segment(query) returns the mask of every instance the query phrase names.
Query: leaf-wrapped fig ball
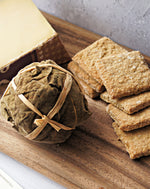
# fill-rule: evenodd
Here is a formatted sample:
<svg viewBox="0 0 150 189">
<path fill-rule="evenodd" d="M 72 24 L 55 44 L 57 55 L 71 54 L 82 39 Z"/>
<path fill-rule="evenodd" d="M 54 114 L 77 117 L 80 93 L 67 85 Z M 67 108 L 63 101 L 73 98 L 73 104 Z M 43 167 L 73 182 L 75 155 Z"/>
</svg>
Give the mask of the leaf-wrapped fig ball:
<svg viewBox="0 0 150 189">
<path fill-rule="evenodd" d="M 51 60 L 46 60 L 48 61 L 36 62 L 31 64 L 20 70 L 16 76 L 12 80 L 9 84 L 3 95 L 1 99 L 1 112 L 2 116 L 9 121 L 13 123 L 14 128 L 20 133 L 28 139 L 43 143 L 48 143 L 52 144 L 57 143 L 61 143 L 68 139 L 72 132 L 82 121 L 87 119 L 90 115 L 88 108 L 87 101 L 84 96 L 78 84 L 71 74 L 71 73 L 61 67 L 57 65 Z"/>
</svg>

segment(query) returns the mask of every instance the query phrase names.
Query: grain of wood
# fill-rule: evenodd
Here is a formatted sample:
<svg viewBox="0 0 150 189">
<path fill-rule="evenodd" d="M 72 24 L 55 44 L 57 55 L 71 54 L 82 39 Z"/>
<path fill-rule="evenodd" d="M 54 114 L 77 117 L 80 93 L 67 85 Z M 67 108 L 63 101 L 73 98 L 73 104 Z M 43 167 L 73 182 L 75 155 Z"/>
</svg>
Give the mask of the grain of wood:
<svg viewBox="0 0 150 189">
<path fill-rule="evenodd" d="M 105 110 L 106 104 L 100 100 L 93 100 L 87 97 L 90 110 L 93 112 L 92 116 L 77 129 L 73 134 L 71 138 L 64 143 L 59 145 L 53 145 L 41 144 L 29 141 L 15 131 L 9 123 L 0 118 L 0 151 L 5 153 L 18 161 L 19 161 L 61 184 L 68 188 L 74 189 L 81 188 L 87 189 L 118 188 L 137 188 L 139 189 L 150 188 L 150 157 L 146 157 L 136 160 L 131 160 L 128 155 L 123 145 L 118 141 L 111 125 L 113 122 Z M 66 48 L 72 56 L 80 50 L 84 48 L 101 37 L 98 35 L 57 18 L 46 13 L 44 14 L 48 20 L 60 35 L 63 42 Z M 5 86 L 0 88 L 0 96 L 4 92 Z M 145 56 L 148 62 L 150 62 L 150 58 Z"/>
</svg>

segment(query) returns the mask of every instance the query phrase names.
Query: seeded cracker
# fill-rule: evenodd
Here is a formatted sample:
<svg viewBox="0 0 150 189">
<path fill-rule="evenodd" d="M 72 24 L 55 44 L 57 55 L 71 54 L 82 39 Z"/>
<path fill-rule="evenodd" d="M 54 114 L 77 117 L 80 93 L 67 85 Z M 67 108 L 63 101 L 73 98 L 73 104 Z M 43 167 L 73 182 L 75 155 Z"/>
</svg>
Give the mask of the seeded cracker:
<svg viewBox="0 0 150 189">
<path fill-rule="evenodd" d="M 83 89 L 84 94 L 88 95 L 89 97 L 94 99 L 95 98 L 99 96 L 99 93 L 94 90 L 92 89 L 94 88 L 92 88 L 86 83 L 81 79 L 80 79 L 76 76 L 75 75 L 76 80 L 81 84 L 81 86 Z"/>
<path fill-rule="evenodd" d="M 104 91 L 106 92 L 103 92 L 100 96 L 101 99 L 108 103 L 111 103 L 112 104 L 121 110 L 128 114 L 132 114 L 139 111 L 140 110 L 145 108 L 149 106 L 150 106 L 150 91 L 142 93 L 138 95 L 135 95 L 127 97 L 120 99 L 113 99 L 109 96 L 108 92 Z"/>
<path fill-rule="evenodd" d="M 104 58 L 101 61 L 97 60 L 96 65 L 99 75 L 100 75 L 104 85 L 106 88 L 111 98 L 120 98 L 125 96 L 129 96 L 133 94 L 138 94 L 145 91 L 150 90 L 150 70 L 144 60 L 144 57 L 137 51 L 133 51 L 131 52 L 115 55 L 110 57 Z"/>
<path fill-rule="evenodd" d="M 149 107 L 134 114 L 130 115 L 127 114 L 120 110 L 114 106 L 110 104 L 109 104 L 106 109 L 108 113 L 111 117 L 119 126 L 120 129 L 124 131 L 128 131 L 140 128 L 146 126 L 150 124 L 150 107 Z"/>
<path fill-rule="evenodd" d="M 84 70 L 79 66 L 79 64 L 73 61 L 72 61 L 69 63 L 67 68 L 80 80 L 83 80 L 80 82 L 84 83 L 84 86 L 86 85 L 87 87 L 89 84 L 89 87 L 96 91 L 98 93 L 102 92 L 102 91 L 104 88 L 103 84 L 101 83 L 103 82 L 98 82 L 92 77 Z M 86 87 L 82 87 L 84 88 Z"/>
<path fill-rule="evenodd" d="M 131 159 L 140 158 L 138 157 L 146 156 L 150 155 L 150 126 L 149 126 L 139 129 L 133 131 L 127 132 L 122 131 L 117 124 L 117 123 L 114 122 L 112 125 L 114 129 L 114 130 L 118 137 L 122 142 L 125 146 L 127 151 L 129 154 Z"/>
<path fill-rule="evenodd" d="M 102 82 L 98 72 L 97 71 L 95 66 L 95 62 L 100 60 L 104 58 L 105 57 L 116 54 L 121 54 L 119 53 L 127 52 L 126 50 L 108 38 L 106 37 L 104 37 L 99 40 L 98 40 L 86 48 L 76 54 L 72 59 L 79 64 L 80 67 L 86 71 L 90 75 L 94 78 L 100 83 Z"/>
</svg>

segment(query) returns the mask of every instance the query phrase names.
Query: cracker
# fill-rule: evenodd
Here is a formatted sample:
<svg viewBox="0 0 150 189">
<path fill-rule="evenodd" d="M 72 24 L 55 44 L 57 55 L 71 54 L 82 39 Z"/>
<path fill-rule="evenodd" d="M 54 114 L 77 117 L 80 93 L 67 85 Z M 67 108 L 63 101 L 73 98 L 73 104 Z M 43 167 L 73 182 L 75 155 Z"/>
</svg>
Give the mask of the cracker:
<svg viewBox="0 0 150 189">
<path fill-rule="evenodd" d="M 73 61 L 71 61 L 68 65 L 67 67 L 73 74 L 79 78 L 79 81 L 81 78 L 83 85 L 87 85 L 86 84 L 88 85 L 94 90 L 98 93 L 102 92 L 104 90 L 104 86 L 103 86 L 102 82 L 98 82 L 84 70 L 78 65 L 79 64 Z"/>
<path fill-rule="evenodd" d="M 140 158 L 138 157 L 146 156 L 150 155 L 150 126 L 149 126 L 139 129 L 133 131 L 127 132 L 122 131 L 116 123 L 114 122 L 112 126 L 113 126 L 114 130 L 118 137 L 122 142 L 125 146 L 126 149 L 129 154 L 131 159 Z"/>
<path fill-rule="evenodd" d="M 93 99 L 99 96 L 99 93 L 97 92 L 86 83 L 82 80 L 76 77 L 75 77 L 82 87 L 83 89 L 84 94 L 88 95 L 89 97 Z"/>
<path fill-rule="evenodd" d="M 82 89 L 82 92 L 87 95 L 91 98 L 93 98 L 93 99 L 99 96 L 100 93 L 97 92 L 89 85 L 81 78 L 78 77 L 78 73 L 79 73 L 77 68 L 77 72 L 76 73 L 76 69 L 71 69 L 73 68 L 72 67 L 74 68 L 74 64 L 75 63 L 71 62 L 68 64 L 68 68 L 74 75 L 74 77 L 79 84 Z M 81 73 L 82 75 L 82 72 Z M 79 75 L 80 77 L 80 74 Z"/>
<path fill-rule="evenodd" d="M 92 44 L 86 48 L 77 53 L 72 59 L 80 65 L 80 67 L 81 67 L 100 83 L 102 82 L 98 72 L 97 71 L 95 65 L 95 61 L 98 61 L 108 56 L 125 52 L 127 52 L 127 50 L 126 50 L 108 38 L 107 37 L 103 37 Z"/>
<path fill-rule="evenodd" d="M 109 104 L 106 109 L 108 113 L 114 121 L 118 124 L 120 129 L 124 131 L 129 131 L 140 128 L 146 126 L 150 124 L 150 107 L 146 108 L 145 109 L 138 112 L 134 114 L 130 115 L 129 115 L 124 112 L 120 110 L 114 106 L 110 104 Z"/>
<path fill-rule="evenodd" d="M 150 91 L 141 93 L 141 94 L 131 96 L 122 98 L 123 99 L 112 99 L 106 90 L 105 92 L 103 92 L 100 96 L 101 99 L 108 103 L 111 103 L 112 104 L 121 110 L 128 114 L 132 114 L 139 111 L 140 110 L 145 108 L 149 106 L 150 106 Z"/>
<path fill-rule="evenodd" d="M 137 51 L 131 51 L 133 52 L 129 52 L 112 56 L 111 57 L 103 58 L 102 60 L 98 61 L 95 63 L 99 74 L 100 74 L 102 80 L 105 87 L 106 87 L 107 91 L 111 97 L 112 98 L 120 98 L 125 96 L 129 96 L 133 94 L 138 94 L 145 91 L 150 90 L 150 70 L 144 59 L 144 57 Z"/>
</svg>

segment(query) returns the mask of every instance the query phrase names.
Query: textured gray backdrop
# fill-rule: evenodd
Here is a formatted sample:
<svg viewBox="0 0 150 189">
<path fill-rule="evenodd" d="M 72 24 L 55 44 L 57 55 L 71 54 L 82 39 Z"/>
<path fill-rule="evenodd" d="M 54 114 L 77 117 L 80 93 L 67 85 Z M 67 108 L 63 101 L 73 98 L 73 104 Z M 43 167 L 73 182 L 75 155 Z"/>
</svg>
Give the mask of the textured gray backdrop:
<svg viewBox="0 0 150 189">
<path fill-rule="evenodd" d="M 139 50 L 143 53 L 150 56 L 150 0 L 33 0 L 36 5 L 41 9 L 51 14 L 61 18 L 72 23 L 87 29 L 99 34 L 107 36 L 119 43 L 127 46 L 134 49 Z"/>
</svg>

